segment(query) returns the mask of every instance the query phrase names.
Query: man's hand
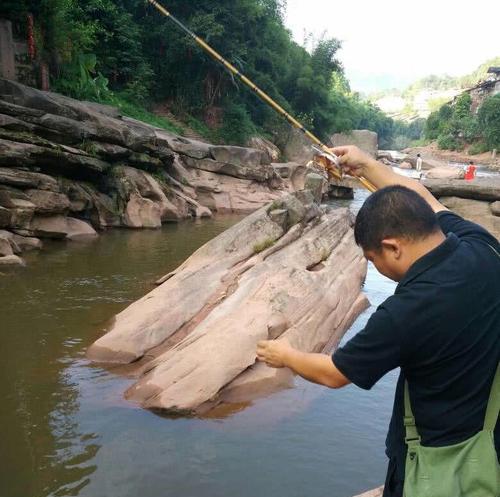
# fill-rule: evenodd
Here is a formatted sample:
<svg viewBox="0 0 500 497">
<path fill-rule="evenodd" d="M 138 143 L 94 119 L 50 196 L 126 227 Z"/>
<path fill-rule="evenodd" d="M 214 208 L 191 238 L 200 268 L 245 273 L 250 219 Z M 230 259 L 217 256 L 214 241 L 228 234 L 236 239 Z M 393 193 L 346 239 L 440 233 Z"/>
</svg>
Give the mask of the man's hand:
<svg viewBox="0 0 500 497">
<path fill-rule="evenodd" d="M 285 338 L 282 338 L 278 340 L 267 340 L 259 341 L 257 345 L 257 359 L 264 362 L 269 366 L 275 368 L 282 368 L 288 366 L 287 359 L 295 350 Z"/>
<path fill-rule="evenodd" d="M 389 167 L 379 162 L 355 146 L 343 146 L 330 149 L 331 152 L 339 157 L 339 165 L 343 171 L 352 176 L 362 176 L 368 180 L 378 189 L 394 185 L 402 185 L 416 192 L 425 199 L 436 213 L 447 209 L 418 181 L 395 172 Z"/>
<path fill-rule="evenodd" d="M 257 342 L 257 356 L 258 360 L 265 362 L 269 367 L 278 368 L 288 367 L 295 373 L 312 382 L 334 388 L 340 388 L 348 384 L 349 380 L 337 369 L 329 355 L 317 353 L 308 353 L 300 351 L 291 346 L 287 339 L 282 338 L 270 341 L 266 340 Z"/>
<path fill-rule="evenodd" d="M 363 176 L 366 174 L 366 170 L 375 160 L 356 146 L 342 146 L 330 149 L 332 153 L 339 157 L 339 165 L 344 172 L 352 176 Z"/>
</svg>

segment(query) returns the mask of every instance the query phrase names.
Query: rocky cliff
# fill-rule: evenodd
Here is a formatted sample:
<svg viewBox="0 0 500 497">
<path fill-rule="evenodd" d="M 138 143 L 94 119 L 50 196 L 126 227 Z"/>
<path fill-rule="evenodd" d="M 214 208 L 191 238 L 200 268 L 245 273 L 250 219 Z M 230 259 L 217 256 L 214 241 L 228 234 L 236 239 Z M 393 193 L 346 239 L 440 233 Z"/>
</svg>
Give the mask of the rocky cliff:
<svg viewBox="0 0 500 497">
<path fill-rule="evenodd" d="M 185 138 L 121 115 L 116 108 L 89 102 L 82 102 L 54 93 L 44 92 L 0 78 L 0 264 L 18 264 L 23 262 L 17 255 L 24 250 L 41 247 L 42 238 L 75 239 L 97 235 L 98 231 L 109 227 L 158 228 L 163 223 L 227 212 L 250 212 L 293 189 L 292 183 L 279 175 L 271 164 L 271 159 L 265 150 L 230 146 L 219 146 Z M 292 176 L 297 165 L 287 166 L 286 175 Z M 303 187 L 306 171 L 302 171 L 300 183 Z"/>
</svg>

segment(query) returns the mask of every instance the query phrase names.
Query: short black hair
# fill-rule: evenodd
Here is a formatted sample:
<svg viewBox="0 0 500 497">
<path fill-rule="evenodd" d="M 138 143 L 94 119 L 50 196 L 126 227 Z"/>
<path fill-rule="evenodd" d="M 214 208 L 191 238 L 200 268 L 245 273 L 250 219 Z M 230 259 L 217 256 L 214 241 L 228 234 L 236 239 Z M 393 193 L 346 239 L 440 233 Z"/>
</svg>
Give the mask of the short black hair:
<svg viewBox="0 0 500 497">
<path fill-rule="evenodd" d="M 354 231 L 356 244 L 367 250 L 380 250 L 382 240 L 390 237 L 405 238 L 411 240 L 420 240 L 440 230 L 436 215 L 428 203 L 417 193 L 404 186 L 396 185 L 383 188 L 372 194 L 365 202 L 357 215 Z"/>
</svg>

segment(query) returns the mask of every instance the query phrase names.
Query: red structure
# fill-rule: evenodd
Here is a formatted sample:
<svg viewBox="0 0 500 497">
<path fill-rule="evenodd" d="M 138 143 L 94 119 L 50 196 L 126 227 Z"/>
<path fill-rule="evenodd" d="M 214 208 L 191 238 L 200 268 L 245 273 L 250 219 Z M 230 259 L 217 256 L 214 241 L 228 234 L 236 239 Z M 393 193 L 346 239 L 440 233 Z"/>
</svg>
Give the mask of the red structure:
<svg viewBox="0 0 500 497">
<path fill-rule="evenodd" d="M 36 49 L 34 35 L 34 19 L 32 14 L 27 14 L 27 27 L 28 37 L 27 41 L 28 47 L 28 54 L 31 61 L 34 61 L 36 54 Z"/>
</svg>

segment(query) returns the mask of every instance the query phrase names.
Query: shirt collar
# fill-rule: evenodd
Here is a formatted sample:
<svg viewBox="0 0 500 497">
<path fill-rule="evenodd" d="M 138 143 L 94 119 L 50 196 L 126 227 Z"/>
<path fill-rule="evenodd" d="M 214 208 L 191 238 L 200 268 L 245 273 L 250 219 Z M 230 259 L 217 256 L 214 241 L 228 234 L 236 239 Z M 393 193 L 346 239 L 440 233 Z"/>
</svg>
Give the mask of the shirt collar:
<svg viewBox="0 0 500 497">
<path fill-rule="evenodd" d="M 428 269 L 444 260 L 447 256 L 455 250 L 459 243 L 459 238 L 453 233 L 449 233 L 444 241 L 435 248 L 420 258 L 412 264 L 403 278 L 398 284 L 396 288 L 396 292 L 401 288 L 406 285 Z"/>
</svg>

